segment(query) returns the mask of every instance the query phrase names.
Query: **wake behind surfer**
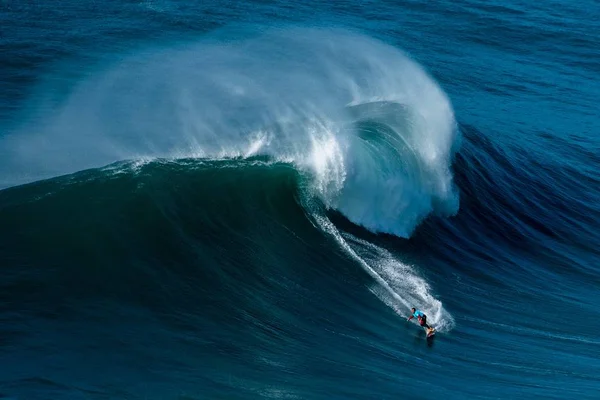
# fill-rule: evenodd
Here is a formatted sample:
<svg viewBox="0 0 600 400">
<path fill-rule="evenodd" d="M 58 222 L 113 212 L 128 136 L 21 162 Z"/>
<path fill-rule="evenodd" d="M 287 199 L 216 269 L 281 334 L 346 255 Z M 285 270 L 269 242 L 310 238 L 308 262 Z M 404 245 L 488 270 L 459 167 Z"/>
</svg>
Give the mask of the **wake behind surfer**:
<svg viewBox="0 0 600 400">
<path fill-rule="evenodd" d="M 418 321 L 420 325 L 421 326 L 428 329 L 432 329 L 427 323 L 427 316 L 421 311 L 413 307 L 411 310 L 412 311 L 412 315 L 408 317 L 407 321 L 409 321 L 413 318 L 417 318 Z"/>
</svg>

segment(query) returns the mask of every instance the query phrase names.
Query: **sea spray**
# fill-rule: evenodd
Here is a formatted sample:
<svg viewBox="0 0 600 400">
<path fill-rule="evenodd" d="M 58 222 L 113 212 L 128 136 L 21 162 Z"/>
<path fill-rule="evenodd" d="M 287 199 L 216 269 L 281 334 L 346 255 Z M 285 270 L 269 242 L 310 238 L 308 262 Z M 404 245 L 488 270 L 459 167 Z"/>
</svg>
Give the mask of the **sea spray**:
<svg viewBox="0 0 600 400">
<path fill-rule="evenodd" d="M 269 32 L 241 40 L 208 38 L 182 47 L 147 50 L 134 54 L 77 84 L 62 105 L 45 115 L 46 124 L 23 127 L 23 132 L 0 141 L 0 150 L 9 156 L 0 161 L 0 172 L 28 180 L 70 172 L 126 159 L 185 158 L 223 159 L 258 155 L 293 164 L 301 170 L 313 173 L 314 193 L 326 206 L 341 211 L 351 220 L 375 232 L 386 232 L 407 238 L 426 216 L 432 213 L 447 215 L 457 211 L 458 200 L 450 168 L 458 137 L 451 105 L 442 90 L 422 68 L 398 49 L 365 36 L 344 31 L 294 28 Z"/>
</svg>

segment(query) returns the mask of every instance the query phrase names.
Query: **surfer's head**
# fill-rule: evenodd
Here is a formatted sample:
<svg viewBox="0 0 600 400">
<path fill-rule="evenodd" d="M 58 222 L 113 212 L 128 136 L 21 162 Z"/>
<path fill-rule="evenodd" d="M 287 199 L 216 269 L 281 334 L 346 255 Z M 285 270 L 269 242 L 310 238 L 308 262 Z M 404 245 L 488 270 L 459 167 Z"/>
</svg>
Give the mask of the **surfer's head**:
<svg viewBox="0 0 600 400">
<path fill-rule="evenodd" d="M 414 313 L 416 310 L 417 309 L 413 307 L 412 309 L 411 307 L 411 311 Z"/>
</svg>

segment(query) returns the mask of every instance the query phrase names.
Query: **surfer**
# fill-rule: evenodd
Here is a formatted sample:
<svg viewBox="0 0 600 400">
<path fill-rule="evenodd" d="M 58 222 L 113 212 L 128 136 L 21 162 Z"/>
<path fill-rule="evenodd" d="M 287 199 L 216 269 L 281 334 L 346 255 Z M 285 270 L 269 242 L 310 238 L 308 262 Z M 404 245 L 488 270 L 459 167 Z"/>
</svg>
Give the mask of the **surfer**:
<svg viewBox="0 0 600 400">
<path fill-rule="evenodd" d="M 427 324 L 427 316 L 421 311 L 413 307 L 411 310 L 412 314 L 408 319 L 409 322 L 414 316 L 418 319 L 420 326 L 421 326 L 429 330 L 433 329 Z"/>
</svg>

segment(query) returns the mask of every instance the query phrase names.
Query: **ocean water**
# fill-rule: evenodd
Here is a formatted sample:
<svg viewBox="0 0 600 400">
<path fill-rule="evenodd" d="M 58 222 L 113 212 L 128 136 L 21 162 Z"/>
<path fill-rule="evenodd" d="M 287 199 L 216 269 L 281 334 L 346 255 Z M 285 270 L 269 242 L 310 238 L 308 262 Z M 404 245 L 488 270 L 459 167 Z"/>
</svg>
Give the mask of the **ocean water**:
<svg viewBox="0 0 600 400">
<path fill-rule="evenodd" d="M 600 399 L 600 119 L 597 112 L 600 95 L 600 7 L 597 1 L 562 2 L 488 1 L 188 2 L 170 0 L 34 2 L 3 0 L 0 9 L 0 399 L 515 399 Z M 438 332 L 431 341 L 414 321 L 406 322 L 411 306 L 423 310 Z"/>
</svg>

